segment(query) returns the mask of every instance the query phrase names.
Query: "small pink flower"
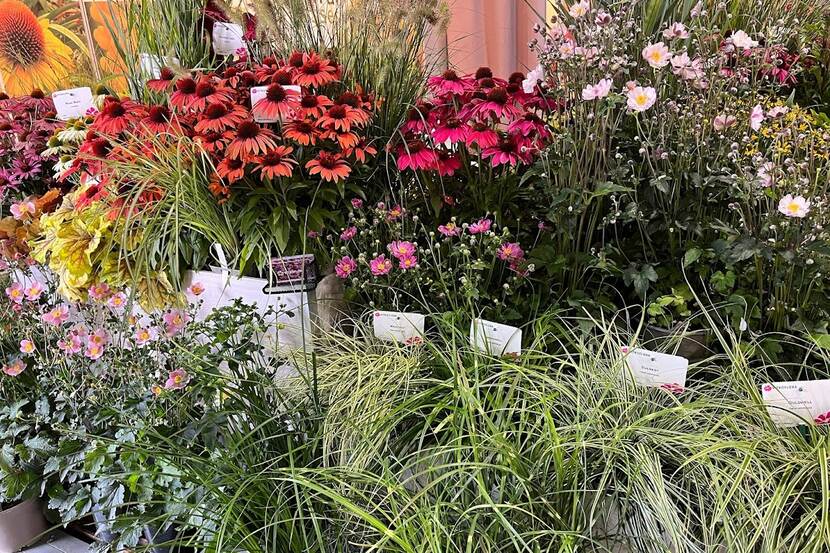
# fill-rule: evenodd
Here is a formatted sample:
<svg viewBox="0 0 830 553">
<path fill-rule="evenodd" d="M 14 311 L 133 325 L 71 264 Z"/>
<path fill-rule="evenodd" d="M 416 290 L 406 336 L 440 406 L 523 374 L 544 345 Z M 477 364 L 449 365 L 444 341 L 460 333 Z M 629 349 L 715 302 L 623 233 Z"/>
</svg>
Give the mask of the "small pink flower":
<svg viewBox="0 0 830 553">
<path fill-rule="evenodd" d="M 134 337 L 135 341 L 138 346 L 142 346 L 154 340 L 158 337 L 158 333 L 154 327 L 147 328 L 141 327 L 136 330 Z"/>
<path fill-rule="evenodd" d="M 150 389 L 151 393 L 155 396 L 159 396 L 163 393 L 163 388 L 159 385 L 157 384 L 153 384 Z"/>
<path fill-rule="evenodd" d="M 357 268 L 357 264 L 354 259 L 348 256 L 343 256 L 337 263 L 335 267 L 335 272 L 338 277 L 342 279 L 348 278 Z"/>
<path fill-rule="evenodd" d="M 200 282 L 194 282 L 188 289 L 188 293 L 194 296 L 199 296 L 205 292 L 205 286 Z"/>
<path fill-rule="evenodd" d="M 519 243 L 505 243 L 500 246 L 497 253 L 498 258 L 505 261 L 513 261 L 523 259 L 525 254 Z"/>
<path fill-rule="evenodd" d="M 417 267 L 418 263 L 418 260 L 416 256 L 412 255 L 413 256 L 408 256 L 399 258 L 399 266 L 401 270 L 406 271 Z"/>
<path fill-rule="evenodd" d="M 393 267 L 392 260 L 386 258 L 384 254 L 382 254 L 375 258 L 370 261 L 370 267 L 371 271 L 374 276 L 381 276 L 385 275 L 389 273 Z"/>
<path fill-rule="evenodd" d="M 364 203 L 362 199 L 358 198 L 354 198 L 351 200 L 351 204 L 353 208 L 358 209 L 362 208 Z"/>
<path fill-rule="evenodd" d="M 42 320 L 47 323 L 54 326 L 60 326 L 69 320 L 69 308 L 63 304 L 50 310 L 42 316 Z"/>
<path fill-rule="evenodd" d="M 830 411 L 827 412 L 819 415 L 814 419 L 816 424 L 821 425 L 830 425 Z"/>
<path fill-rule="evenodd" d="M 110 338 L 108 332 L 102 328 L 97 328 L 91 335 L 87 336 L 87 344 L 93 344 L 97 345 L 104 346 L 108 344 Z"/>
<path fill-rule="evenodd" d="M 5 293 L 10 300 L 16 304 L 21 304 L 25 297 L 25 293 L 23 287 L 19 283 L 15 282 L 5 289 Z"/>
<path fill-rule="evenodd" d="M 470 224 L 469 229 L 470 234 L 479 234 L 484 233 L 490 230 L 492 225 L 492 221 L 488 219 L 484 218 L 474 223 Z"/>
<path fill-rule="evenodd" d="M 58 348 L 66 354 L 71 355 L 79 353 L 83 348 L 83 341 L 81 337 L 75 334 L 71 334 L 65 339 L 59 340 L 57 344 Z"/>
<path fill-rule="evenodd" d="M 169 373 L 168 378 L 164 386 L 165 389 L 172 390 L 179 390 L 185 388 L 191 378 L 184 369 L 177 369 Z"/>
<path fill-rule="evenodd" d="M 461 233 L 461 229 L 453 222 L 449 222 L 445 225 L 441 225 L 437 228 L 441 234 L 445 236 L 457 236 Z"/>
<path fill-rule="evenodd" d="M 24 339 L 20 341 L 20 345 L 19 349 L 21 353 L 26 354 L 31 354 L 35 352 L 36 348 L 34 342 L 28 339 Z"/>
<path fill-rule="evenodd" d="M 683 23 L 677 22 L 673 22 L 668 28 L 663 31 L 663 37 L 668 40 L 679 39 L 685 39 L 689 37 L 688 31 Z"/>
<path fill-rule="evenodd" d="M 719 114 L 714 118 L 713 123 L 713 127 L 718 131 L 722 131 L 726 129 L 731 127 L 737 123 L 737 120 L 735 116 L 724 114 Z"/>
<path fill-rule="evenodd" d="M 121 309 L 125 307 L 127 303 L 127 298 L 125 294 L 121 292 L 114 294 L 109 298 L 107 302 L 110 307 L 114 309 Z"/>
<path fill-rule="evenodd" d="M 168 337 L 172 337 L 181 332 L 189 321 L 189 317 L 187 313 L 178 309 L 173 309 L 162 316 L 165 326 L 165 331 Z"/>
<path fill-rule="evenodd" d="M 17 359 L 12 363 L 8 365 L 3 366 L 2 371 L 6 375 L 14 377 L 22 373 L 26 368 L 26 366 L 22 359 Z"/>
<path fill-rule="evenodd" d="M 750 125 L 752 129 L 756 131 L 760 129 L 761 125 L 765 118 L 762 106 L 759 104 L 753 107 L 750 113 Z"/>
<path fill-rule="evenodd" d="M 88 358 L 92 360 L 96 360 L 100 358 L 103 354 L 105 350 L 105 345 L 91 342 L 87 344 L 87 346 L 84 355 Z"/>
<path fill-rule="evenodd" d="M 104 300 L 111 294 L 111 290 L 109 286 L 105 283 L 93 284 L 89 289 L 89 295 L 93 300 L 100 301 Z"/>
<path fill-rule="evenodd" d="M 659 387 L 673 394 L 678 395 L 684 393 L 684 388 L 676 383 L 667 383 L 662 385 Z"/>
<path fill-rule="evenodd" d="M 773 390 L 773 386 L 769 384 L 765 384 L 763 387 L 763 391 L 768 392 L 772 391 Z"/>
<path fill-rule="evenodd" d="M 35 282 L 25 289 L 26 299 L 30 301 L 36 301 L 40 298 L 43 293 L 45 289 L 42 283 L 38 282 Z"/>
<path fill-rule="evenodd" d="M 652 87 L 645 87 L 635 86 L 634 88 L 630 89 L 627 94 L 627 105 L 633 112 L 642 112 L 653 106 L 657 99 L 656 90 Z"/>
<path fill-rule="evenodd" d="M 595 85 L 588 84 L 582 91 L 582 96 L 583 100 L 588 101 L 605 98 L 609 95 L 613 83 L 611 79 L 602 79 Z"/>
<path fill-rule="evenodd" d="M 15 203 L 10 206 L 10 210 L 15 220 L 20 220 L 24 219 L 28 215 L 34 215 L 36 211 L 36 207 L 33 201 L 23 201 L 21 202 Z"/>
<path fill-rule="evenodd" d="M 391 254 L 395 257 L 400 260 L 404 258 L 413 256 L 416 252 L 416 247 L 414 243 L 407 241 L 392 241 L 387 247 Z"/>
<path fill-rule="evenodd" d="M 387 214 L 387 218 L 389 221 L 393 221 L 401 217 L 403 213 L 403 209 L 400 205 L 396 205 L 389 210 Z"/>
<path fill-rule="evenodd" d="M 315 239 L 315 238 L 319 237 L 319 233 L 317 231 L 313 230 L 309 230 L 307 233 L 307 237 L 311 239 Z"/>
<path fill-rule="evenodd" d="M 342 231 L 339 238 L 343 241 L 348 241 L 352 239 L 356 236 L 357 232 L 357 228 L 355 226 L 351 226 Z"/>
</svg>

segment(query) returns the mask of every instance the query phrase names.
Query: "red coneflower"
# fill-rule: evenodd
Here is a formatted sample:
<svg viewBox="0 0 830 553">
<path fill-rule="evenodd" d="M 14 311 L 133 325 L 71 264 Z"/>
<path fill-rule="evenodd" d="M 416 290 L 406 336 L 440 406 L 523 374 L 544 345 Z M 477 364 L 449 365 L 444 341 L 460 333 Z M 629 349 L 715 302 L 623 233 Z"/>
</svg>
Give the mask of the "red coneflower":
<svg viewBox="0 0 830 553">
<path fill-rule="evenodd" d="M 199 133 L 217 133 L 237 126 L 243 121 L 249 117 L 248 111 L 237 104 L 228 105 L 223 103 L 212 103 L 207 105 L 195 126 L 195 131 Z"/>
<path fill-rule="evenodd" d="M 265 97 L 259 100 L 252 107 L 252 112 L 257 119 L 268 121 L 275 121 L 288 119 L 299 104 L 299 93 L 295 90 L 288 89 L 279 84 L 271 84 L 266 91 Z"/>
<path fill-rule="evenodd" d="M 245 169 L 245 161 L 228 157 L 226 157 L 216 166 L 216 172 L 219 177 L 231 184 L 239 180 L 244 177 Z"/>
<path fill-rule="evenodd" d="M 353 147 L 358 144 L 359 138 L 354 132 L 339 132 L 332 130 L 328 130 L 321 133 L 321 138 L 325 140 L 333 140 L 337 141 L 341 149 L 345 149 Z"/>
<path fill-rule="evenodd" d="M 397 163 L 399 170 L 411 169 L 414 170 L 431 170 L 435 168 L 437 163 L 437 157 L 435 151 L 431 150 L 422 140 L 412 140 L 398 146 L 397 151 L 398 158 Z"/>
<path fill-rule="evenodd" d="M 179 125 L 174 122 L 172 113 L 168 107 L 163 105 L 154 105 L 149 108 L 145 117 L 140 122 L 140 126 L 147 132 L 153 134 L 158 134 L 171 132 L 175 130 L 180 130 Z"/>
<path fill-rule="evenodd" d="M 78 196 L 75 201 L 75 209 L 80 210 L 88 206 L 94 202 L 105 197 L 109 193 L 104 185 L 105 184 L 98 182 L 100 183 L 94 183 L 90 185 L 82 192 Z"/>
<path fill-rule="evenodd" d="M 233 90 L 222 86 L 218 86 L 208 77 L 202 77 L 196 85 L 193 98 L 187 108 L 198 111 L 203 110 L 208 104 L 225 102 L 230 103 L 234 101 Z"/>
<path fill-rule="evenodd" d="M 351 169 L 347 162 L 338 154 L 334 154 L 326 151 L 322 151 L 318 153 L 317 157 L 309 161 L 305 166 L 311 175 L 319 174 L 323 180 L 331 182 L 336 182 L 349 176 Z"/>
<path fill-rule="evenodd" d="M 437 153 L 437 170 L 440 176 L 452 176 L 459 168 L 460 170 L 462 164 L 459 156 L 457 155 L 441 151 Z"/>
<path fill-rule="evenodd" d="M 235 88 L 240 80 L 240 74 L 238 69 L 234 66 L 230 66 L 225 69 L 220 80 L 220 85 Z"/>
<path fill-rule="evenodd" d="M 249 159 L 264 153 L 269 149 L 276 148 L 277 144 L 275 135 L 272 131 L 257 124 L 256 122 L 248 120 L 241 123 L 238 127 L 234 138 L 228 146 L 227 151 L 229 156 L 239 159 Z"/>
<path fill-rule="evenodd" d="M 526 138 L 537 136 L 544 141 L 551 136 L 550 130 L 543 120 L 533 113 L 527 113 L 521 118 L 516 120 L 509 125 L 507 131 L 510 134 L 516 134 Z"/>
<path fill-rule="evenodd" d="M 480 122 L 474 124 L 467 132 L 467 136 L 465 141 L 467 148 L 471 147 L 475 144 L 480 148 L 486 148 L 494 146 L 498 143 L 499 139 L 498 133 L 485 124 Z"/>
<path fill-rule="evenodd" d="M 226 148 L 229 142 L 233 137 L 233 133 L 227 131 L 225 132 L 209 132 L 202 135 L 198 135 L 194 138 L 202 147 L 206 152 L 216 154 L 224 151 Z"/>
<path fill-rule="evenodd" d="M 297 70 L 301 69 L 304 63 L 304 57 L 303 53 L 298 51 L 294 51 L 289 57 L 287 61 L 288 66 L 293 69 Z"/>
<path fill-rule="evenodd" d="M 413 132 L 426 132 L 428 128 L 430 120 L 430 114 L 434 106 L 427 102 L 419 102 L 416 106 L 407 110 L 406 116 L 406 120 L 399 130 L 404 133 Z"/>
<path fill-rule="evenodd" d="M 316 144 L 317 139 L 319 132 L 314 124 L 307 120 L 295 120 L 284 126 L 282 135 L 286 139 L 291 140 L 300 145 L 307 146 Z"/>
<path fill-rule="evenodd" d="M 470 90 L 472 85 L 472 80 L 468 78 L 461 78 L 454 70 L 448 70 L 439 75 L 428 78 L 428 85 L 431 91 L 437 95 L 454 94 L 461 95 Z"/>
<path fill-rule="evenodd" d="M 158 93 L 163 93 L 168 91 L 172 87 L 175 74 L 169 67 L 162 67 L 158 78 L 148 80 L 146 84 L 149 89 Z"/>
<path fill-rule="evenodd" d="M 500 165 L 508 165 L 515 166 L 520 163 L 530 163 L 531 159 L 530 152 L 526 141 L 516 136 L 507 136 L 501 140 L 494 146 L 482 150 L 482 158 L 491 158 L 491 164 L 494 168 Z"/>
<path fill-rule="evenodd" d="M 467 135 L 469 130 L 468 126 L 456 117 L 449 117 L 432 131 L 432 136 L 436 143 L 440 144 L 448 141 L 452 143 L 460 142 L 466 140 Z"/>
<path fill-rule="evenodd" d="M 141 118 L 145 114 L 143 108 L 138 103 L 128 100 L 121 100 L 115 97 L 109 97 L 105 99 L 103 107 L 93 123 L 90 127 L 100 133 L 113 135 L 121 133 L 131 127 L 137 119 Z"/>
<path fill-rule="evenodd" d="M 225 183 L 221 179 L 215 172 L 211 177 L 208 189 L 213 195 L 218 198 L 218 202 L 220 205 L 226 202 L 230 196 L 230 187 Z"/>
<path fill-rule="evenodd" d="M 280 146 L 255 159 L 257 165 L 256 170 L 260 171 L 262 176 L 272 179 L 280 177 L 288 178 L 292 176 L 294 167 L 297 163 L 290 155 L 294 149 L 286 146 Z"/>
<path fill-rule="evenodd" d="M 352 125 L 358 125 L 360 122 L 360 111 L 347 105 L 334 105 L 327 110 L 325 114 L 318 119 L 317 124 L 320 128 L 345 132 L 351 131 Z"/>
<path fill-rule="evenodd" d="M 511 121 L 521 114 L 522 110 L 516 105 L 511 96 L 504 87 L 495 87 L 487 93 L 483 100 L 473 100 L 462 112 L 462 117 L 475 117 L 481 119 L 491 118 L 494 120 L 499 120 L 506 119 Z"/>
<path fill-rule="evenodd" d="M 338 77 L 338 68 L 327 59 L 323 58 L 312 52 L 303 54 L 303 62 L 302 66 L 296 69 L 294 80 L 298 84 L 302 86 L 315 87 L 319 87 L 327 84 L 336 81 Z"/>
<path fill-rule="evenodd" d="M 301 99 L 296 111 L 297 118 L 304 118 L 309 117 L 316 118 L 322 116 L 329 107 L 333 105 L 333 102 L 327 97 L 323 95 L 306 94 Z"/>
<path fill-rule="evenodd" d="M 357 145 L 351 148 L 344 149 L 344 155 L 347 157 L 353 157 L 361 163 L 365 163 L 369 156 L 373 156 L 378 153 L 376 148 L 362 139 Z"/>
<path fill-rule="evenodd" d="M 291 73 L 283 69 L 281 69 L 272 75 L 267 81 L 268 83 L 273 84 L 279 84 L 285 86 L 294 85 L 293 79 Z"/>
<path fill-rule="evenodd" d="M 249 88 L 257 85 L 258 83 L 255 73 L 249 70 L 245 70 L 240 75 L 240 82 L 239 86 L 243 88 Z"/>
<path fill-rule="evenodd" d="M 174 109 L 184 110 L 188 107 L 195 97 L 196 87 L 197 83 L 192 77 L 184 77 L 177 80 L 175 84 L 175 89 L 170 98 L 170 104 Z"/>
</svg>

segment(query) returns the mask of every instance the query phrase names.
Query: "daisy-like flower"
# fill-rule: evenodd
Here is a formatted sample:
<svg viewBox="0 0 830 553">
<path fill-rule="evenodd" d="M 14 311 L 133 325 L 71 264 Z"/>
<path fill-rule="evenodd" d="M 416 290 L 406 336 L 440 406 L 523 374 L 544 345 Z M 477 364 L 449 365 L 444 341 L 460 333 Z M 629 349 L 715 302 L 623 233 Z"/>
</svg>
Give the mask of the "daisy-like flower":
<svg viewBox="0 0 830 553">
<path fill-rule="evenodd" d="M 19 351 L 24 354 L 32 354 L 36 349 L 34 342 L 28 339 L 24 339 L 20 341 L 19 347 Z"/>
<path fill-rule="evenodd" d="M 168 373 L 168 378 L 165 383 L 164 388 L 168 390 L 180 390 L 186 387 L 190 380 L 190 376 L 184 369 L 177 369 Z"/>
<path fill-rule="evenodd" d="M 252 107 L 252 111 L 254 116 L 262 120 L 275 121 L 288 119 L 299 105 L 300 101 L 298 91 L 286 88 L 279 84 L 270 84 L 266 90 L 265 97 L 257 101 Z"/>
<path fill-rule="evenodd" d="M 357 232 L 357 228 L 354 226 L 350 226 L 342 231 L 339 238 L 343 241 L 347 241 L 351 240 L 356 236 Z"/>
<path fill-rule="evenodd" d="M 720 132 L 729 128 L 735 125 L 737 121 L 736 117 L 726 114 L 720 114 L 715 117 L 713 121 L 713 125 L 714 129 Z"/>
<path fill-rule="evenodd" d="M 317 121 L 317 125 L 321 128 L 338 131 L 347 132 L 351 130 L 352 126 L 360 123 L 360 111 L 347 105 L 336 105 L 331 106 Z"/>
<path fill-rule="evenodd" d="M 18 220 L 22 220 L 36 213 L 37 210 L 34 201 L 20 201 L 22 202 L 13 203 L 10 207 L 10 211 L 14 219 Z"/>
<path fill-rule="evenodd" d="M 154 384 L 150 387 L 150 391 L 152 395 L 157 397 L 159 396 L 163 393 L 164 389 L 161 385 L 158 384 Z"/>
<path fill-rule="evenodd" d="M 138 103 L 128 100 L 121 100 L 115 97 L 108 97 L 105 100 L 100 112 L 96 117 L 90 128 L 103 134 L 116 135 L 132 127 L 134 123 L 145 115 L 143 107 Z"/>
<path fill-rule="evenodd" d="M 339 77 L 339 72 L 338 67 L 329 60 L 321 57 L 314 53 L 303 53 L 303 64 L 294 70 L 294 82 L 301 86 L 318 88 L 332 82 L 336 81 Z"/>
<path fill-rule="evenodd" d="M 513 99 L 504 87 L 495 87 L 487 93 L 484 99 L 478 100 L 473 100 L 470 108 L 465 108 L 462 117 L 474 117 L 482 119 L 492 118 L 494 120 L 499 121 L 505 119 L 511 121 L 520 115 L 522 111 L 515 103 Z"/>
<path fill-rule="evenodd" d="M 453 176 L 457 170 L 461 169 L 462 163 L 460 158 L 457 154 L 453 154 L 443 151 L 439 151 L 437 154 L 436 166 L 439 176 Z"/>
<path fill-rule="evenodd" d="M 315 118 L 322 116 L 333 103 L 329 98 L 323 95 L 307 94 L 300 99 L 299 104 L 296 108 L 296 117 L 299 119 L 303 119 L 308 117 Z"/>
<path fill-rule="evenodd" d="M 549 127 L 540 117 L 533 113 L 527 113 L 522 118 L 515 121 L 508 126 L 508 134 L 517 135 L 528 138 L 536 136 L 541 139 L 547 139 L 552 135 Z"/>
<path fill-rule="evenodd" d="M 30 301 L 35 301 L 39 300 L 43 293 L 45 289 L 44 285 L 39 282 L 34 282 L 25 289 L 26 299 Z"/>
<path fill-rule="evenodd" d="M 753 107 L 750 113 L 750 126 L 753 130 L 757 131 L 760 129 L 761 125 L 765 119 L 764 112 L 762 106 L 759 104 Z"/>
<path fill-rule="evenodd" d="M 490 230 L 493 222 L 489 219 L 483 218 L 469 225 L 468 229 L 471 234 L 481 234 L 486 232 Z"/>
<path fill-rule="evenodd" d="M 407 257 L 413 257 L 416 253 L 417 249 L 414 243 L 407 241 L 394 241 L 387 245 L 387 248 L 393 256 L 400 260 Z"/>
<path fill-rule="evenodd" d="M 583 100 L 588 101 L 605 98 L 610 92 L 613 83 L 611 79 L 601 79 L 596 85 L 586 85 L 582 92 L 582 96 Z"/>
<path fill-rule="evenodd" d="M 293 151 L 293 148 L 286 146 L 279 146 L 274 149 L 269 151 L 264 155 L 259 157 L 254 160 L 256 165 L 255 170 L 259 171 L 263 177 L 267 177 L 271 179 L 282 177 L 288 178 L 292 176 L 294 168 L 297 163 L 290 155 Z"/>
<path fill-rule="evenodd" d="M 470 90 L 472 86 L 472 80 L 468 78 L 462 78 L 454 71 L 448 69 L 439 75 L 428 78 L 428 85 L 433 94 L 438 95 L 452 94 L 461 95 Z"/>
<path fill-rule="evenodd" d="M 411 270 L 418 266 L 418 261 L 417 257 L 413 255 L 414 256 L 410 256 L 399 258 L 399 268 L 403 271 Z"/>
<path fill-rule="evenodd" d="M 454 222 L 448 222 L 447 224 L 438 226 L 438 231 L 444 236 L 450 237 L 453 236 L 457 236 L 461 234 L 461 228 Z"/>
<path fill-rule="evenodd" d="M 148 133 L 157 135 L 159 134 L 168 133 L 180 130 L 179 125 L 174 123 L 174 118 L 172 113 L 168 107 L 163 105 L 154 105 L 149 108 L 145 117 L 140 120 L 140 126 L 144 128 Z"/>
<path fill-rule="evenodd" d="M 84 352 L 84 356 L 92 360 L 96 360 L 102 357 L 105 351 L 105 345 L 93 343 L 88 343 Z"/>
<path fill-rule="evenodd" d="M 136 345 L 143 346 L 157 339 L 158 337 L 158 331 L 153 327 L 140 327 L 135 330 L 134 338 Z"/>
<path fill-rule="evenodd" d="M 203 294 L 206 289 L 204 285 L 200 282 L 194 282 L 188 287 L 187 292 L 189 294 L 197 297 Z"/>
<path fill-rule="evenodd" d="M 662 34 L 664 38 L 668 40 L 681 39 L 685 39 L 689 37 L 689 33 L 684 24 L 679 22 L 674 22 L 665 29 Z"/>
<path fill-rule="evenodd" d="M 101 302 L 106 300 L 112 292 L 110 287 L 105 283 L 97 283 L 99 284 L 94 284 L 89 288 L 88 293 L 93 300 Z"/>
<path fill-rule="evenodd" d="M 498 133 L 487 125 L 479 122 L 473 124 L 469 131 L 467 132 L 466 145 L 468 148 L 476 145 L 481 149 L 488 148 L 496 145 L 499 141 L 499 137 Z"/>
<path fill-rule="evenodd" d="M 197 133 L 220 133 L 226 130 L 237 127 L 242 121 L 248 119 L 249 115 L 245 108 L 237 104 L 212 103 L 207 105 L 203 112 L 200 116 L 194 128 Z"/>
<path fill-rule="evenodd" d="M 504 243 L 498 248 L 497 255 L 498 258 L 505 261 L 516 261 L 524 258 L 525 253 L 518 243 Z"/>
<path fill-rule="evenodd" d="M 228 144 L 233 138 L 233 133 L 229 131 L 223 132 L 210 132 L 195 136 L 195 139 L 206 152 L 216 154 L 222 152 L 226 149 Z"/>
<path fill-rule="evenodd" d="M 354 157 L 359 163 L 365 163 L 369 157 L 377 154 L 377 149 L 364 139 L 361 139 L 354 147 L 345 149 L 343 154 L 347 157 Z"/>
<path fill-rule="evenodd" d="M 421 140 L 411 140 L 404 144 L 400 144 L 397 148 L 397 163 L 398 169 L 402 171 L 407 169 L 418 170 L 431 170 L 435 168 L 437 163 L 437 157 L 435 152 L 431 149 Z"/>
<path fill-rule="evenodd" d="M 169 67 L 161 67 L 158 78 L 148 80 L 146 84 L 149 90 L 159 93 L 163 93 L 168 91 L 172 87 L 175 74 Z"/>
<path fill-rule="evenodd" d="M 398 219 L 402 216 L 404 212 L 403 208 L 399 205 L 396 205 L 390 208 L 386 214 L 386 219 L 389 221 L 394 221 Z"/>
<path fill-rule="evenodd" d="M 802 218 L 806 217 L 810 210 L 811 202 L 800 195 L 795 197 L 791 194 L 786 194 L 779 202 L 778 211 L 787 217 Z"/>
<path fill-rule="evenodd" d="M 643 49 L 642 54 L 643 58 L 647 61 L 650 66 L 654 68 L 662 68 L 669 64 L 672 56 L 667 46 L 662 42 L 658 42 L 653 44 L 650 44 Z"/>
<path fill-rule="evenodd" d="M 18 358 L 13 362 L 9 364 L 2 367 L 2 372 L 8 376 L 15 377 L 22 373 L 26 368 L 26 366 L 23 360 Z"/>
<path fill-rule="evenodd" d="M 408 109 L 406 113 L 406 119 L 400 129 L 403 134 L 410 133 L 427 132 L 430 119 L 430 114 L 433 108 L 432 104 L 424 101 L 419 101 L 417 105 Z"/>
<path fill-rule="evenodd" d="M 300 145 L 304 146 L 315 145 L 320 132 L 313 123 L 304 119 L 302 120 L 295 120 L 287 124 L 283 129 L 283 138 L 293 141 Z"/>
<path fill-rule="evenodd" d="M 19 283 L 15 282 L 5 289 L 6 296 L 15 304 L 21 304 L 25 297 L 25 292 L 23 288 Z"/>
<path fill-rule="evenodd" d="M 339 278 L 344 279 L 348 278 L 357 268 L 357 264 L 354 259 L 349 256 L 344 256 L 336 263 L 335 268 L 335 273 Z"/>
<path fill-rule="evenodd" d="M 60 326 L 68 321 L 69 317 L 69 308 L 63 304 L 59 306 L 55 307 L 42 315 L 42 320 L 48 324 L 55 326 Z"/>
<path fill-rule="evenodd" d="M 192 77 L 182 77 L 175 82 L 174 90 L 170 97 L 170 106 L 181 111 L 186 110 L 195 98 L 195 95 L 197 83 Z"/>
<path fill-rule="evenodd" d="M 230 185 L 244 177 L 246 164 L 244 160 L 235 158 L 225 157 L 216 167 L 216 173 L 220 178 L 226 180 Z"/>
<path fill-rule="evenodd" d="M 91 334 L 87 335 L 87 344 L 95 344 L 103 346 L 107 345 L 109 343 L 110 337 L 107 331 L 103 328 L 98 328 Z"/>
<path fill-rule="evenodd" d="M 233 139 L 227 147 L 227 152 L 229 156 L 239 159 L 249 159 L 264 154 L 269 150 L 277 148 L 276 137 L 271 130 L 260 126 L 254 121 L 249 120 L 241 123 L 239 125 Z"/>
<path fill-rule="evenodd" d="M 332 130 L 321 132 L 321 138 L 325 140 L 332 140 L 337 142 L 340 148 L 344 151 L 357 145 L 360 141 L 359 137 L 353 132 L 339 132 Z"/>
<path fill-rule="evenodd" d="M 341 155 L 321 150 L 315 158 L 306 163 L 305 167 L 311 175 L 319 175 L 324 181 L 335 182 L 347 178 L 351 172 L 351 168 Z"/>
<path fill-rule="evenodd" d="M 742 30 L 735 31 L 729 38 L 729 41 L 737 48 L 746 50 L 751 49 L 756 47 L 760 44 L 751 38 L 749 36 L 746 32 Z"/>
<path fill-rule="evenodd" d="M 122 292 L 114 294 L 108 299 L 107 304 L 112 308 L 117 310 L 122 309 L 127 305 L 127 296 Z"/>
<path fill-rule="evenodd" d="M 530 163 L 530 151 L 525 141 L 516 136 L 509 135 L 495 145 L 482 151 L 482 158 L 490 158 L 492 167 L 497 167 L 501 165 L 517 166 L 520 162 L 525 164 Z"/>
<path fill-rule="evenodd" d="M 393 263 L 391 259 L 386 258 L 385 254 L 381 254 L 370 261 L 370 269 L 371 273 L 375 276 L 380 276 L 387 275 L 391 271 L 393 267 Z"/>
<path fill-rule="evenodd" d="M 189 104 L 185 107 L 197 111 L 202 111 L 207 105 L 215 103 L 230 103 L 234 102 L 233 90 L 229 88 L 215 84 L 209 77 L 202 77 L 197 83 L 194 89 L 194 93 Z"/>
<path fill-rule="evenodd" d="M 174 309 L 165 313 L 162 317 L 165 324 L 165 333 L 170 337 L 175 336 L 183 330 L 190 319 L 187 313 L 178 309 Z"/>
<path fill-rule="evenodd" d="M 535 91 L 536 87 L 539 82 L 544 82 L 545 76 L 545 72 L 543 66 L 540 64 L 528 73 L 521 83 L 522 89 L 526 94 L 531 94 Z"/>
<path fill-rule="evenodd" d="M 432 130 L 432 136 L 435 142 L 439 144 L 443 143 L 452 144 L 465 141 L 470 127 L 456 117 L 450 117 L 447 118 Z"/>
<path fill-rule="evenodd" d="M 633 111 L 638 112 L 642 112 L 653 106 L 656 100 L 656 90 L 652 87 L 645 87 L 635 86 L 627 91 L 627 106 Z"/>
<path fill-rule="evenodd" d="M 570 7 L 568 11 L 569 15 L 575 19 L 579 19 L 585 16 L 590 12 L 590 4 L 588 0 L 581 0 Z"/>
</svg>

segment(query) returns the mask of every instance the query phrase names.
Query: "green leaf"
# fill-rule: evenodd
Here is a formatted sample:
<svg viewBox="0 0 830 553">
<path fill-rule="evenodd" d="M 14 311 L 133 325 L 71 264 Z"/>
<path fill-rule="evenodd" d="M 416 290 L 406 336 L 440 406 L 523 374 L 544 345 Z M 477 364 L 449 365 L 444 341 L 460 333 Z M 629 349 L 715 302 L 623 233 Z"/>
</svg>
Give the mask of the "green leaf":
<svg viewBox="0 0 830 553">
<path fill-rule="evenodd" d="M 683 268 L 688 267 L 699 259 L 703 253 L 701 249 L 697 248 L 691 248 L 684 254 L 683 263 Z"/>
</svg>

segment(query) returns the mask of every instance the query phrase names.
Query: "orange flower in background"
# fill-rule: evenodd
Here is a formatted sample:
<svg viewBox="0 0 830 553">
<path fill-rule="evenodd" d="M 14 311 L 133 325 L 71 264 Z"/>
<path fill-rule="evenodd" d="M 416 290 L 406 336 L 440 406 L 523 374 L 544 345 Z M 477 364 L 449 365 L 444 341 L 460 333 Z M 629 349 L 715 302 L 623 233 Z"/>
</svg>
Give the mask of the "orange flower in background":
<svg viewBox="0 0 830 553">
<path fill-rule="evenodd" d="M 120 54 L 112 33 L 126 33 L 126 18 L 124 14 L 125 7 L 116 2 L 100 1 L 88 3 L 90 16 L 94 24 L 92 31 L 93 38 L 102 55 L 99 59 L 99 67 L 104 77 L 115 75 L 119 77 L 105 81 L 111 89 L 122 91 L 127 90 L 127 82 L 123 76 L 126 72 L 126 65 Z M 131 40 L 135 41 L 134 32 Z"/>
<path fill-rule="evenodd" d="M 36 88 L 51 90 L 57 88 L 66 81 L 74 65 L 70 48 L 59 40 L 50 30 L 50 21 L 45 18 L 37 18 L 29 8 L 18 0 L 1 0 L 0 5 L 0 72 L 6 93 L 13 96 L 27 94 Z"/>
</svg>

